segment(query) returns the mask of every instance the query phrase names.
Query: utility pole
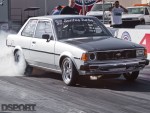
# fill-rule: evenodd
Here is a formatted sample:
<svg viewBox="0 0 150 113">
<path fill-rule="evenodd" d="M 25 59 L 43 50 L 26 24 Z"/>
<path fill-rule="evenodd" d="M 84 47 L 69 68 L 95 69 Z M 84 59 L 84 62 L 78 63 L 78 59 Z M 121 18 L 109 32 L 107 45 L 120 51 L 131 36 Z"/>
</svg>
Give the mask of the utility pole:
<svg viewBox="0 0 150 113">
<path fill-rule="evenodd" d="M 84 0 L 82 0 L 82 7 L 83 15 L 85 15 L 85 4 Z"/>
<path fill-rule="evenodd" d="M 45 15 L 47 15 L 47 0 L 45 0 Z"/>
<path fill-rule="evenodd" d="M 104 8 L 105 0 L 102 0 L 103 6 L 102 4 L 103 16 L 103 25 L 105 21 L 105 9 Z"/>
</svg>

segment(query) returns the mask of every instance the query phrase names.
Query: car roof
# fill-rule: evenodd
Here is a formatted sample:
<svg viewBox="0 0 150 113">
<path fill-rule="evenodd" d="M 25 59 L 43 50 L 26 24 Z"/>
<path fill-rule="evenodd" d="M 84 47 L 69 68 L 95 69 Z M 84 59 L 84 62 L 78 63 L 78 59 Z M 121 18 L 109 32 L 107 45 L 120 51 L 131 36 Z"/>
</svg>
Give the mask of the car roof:
<svg viewBox="0 0 150 113">
<path fill-rule="evenodd" d="M 148 8 L 150 6 L 134 6 L 132 7 L 126 7 L 129 8 Z"/>
<path fill-rule="evenodd" d="M 32 17 L 29 19 L 52 19 L 50 20 L 59 19 L 64 19 L 67 18 L 65 19 L 70 18 L 88 18 L 86 17 L 91 18 L 95 18 L 91 16 L 79 15 L 47 15 L 45 16 Z"/>
</svg>

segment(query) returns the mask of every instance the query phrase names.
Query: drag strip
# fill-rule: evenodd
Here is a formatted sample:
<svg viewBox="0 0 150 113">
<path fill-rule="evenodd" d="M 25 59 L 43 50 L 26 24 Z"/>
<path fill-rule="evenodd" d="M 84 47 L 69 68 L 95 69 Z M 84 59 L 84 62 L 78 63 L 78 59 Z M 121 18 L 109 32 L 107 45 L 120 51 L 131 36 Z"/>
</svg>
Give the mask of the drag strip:
<svg viewBox="0 0 150 113">
<path fill-rule="evenodd" d="M 125 79 L 121 78 L 95 81 L 91 81 L 87 79 L 81 79 L 76 87 L 72 87 L 66 86 L 62 81 L 60 75 L 52 73 L 44 73 L 40 75 L 34 75 L 30 77 L 6 77 L 0 76 L 0 104 L 36 104 L 35 109 L 37 110 L 30 113 L 65 113 L 150 113 L 150 84 L 149 80 L 141 79 L 143 75 L 142 74 L 136 82 L 132 83 L 125 81 Z M 12 111 L 11 111 L 11 113 L 16 113 Z M 18 113 L 24 113 L 23 111 Z M 145 70 L 143 70 L 143 74 L 144 72 Z M 147 67 L 146 69 L 147 72 Z"/>
<path fill-rule="evenodd" d="M 0 41 L 0 47 L 1 51 L 0 58 L 0 113 L 150 113 L 150 69 L 150 65 L 140 72 L 140 75 L 136 82 L 131 83 L 126 81 L 123 77 L 115 79 L 111 79 L 103 80 L 93 81 L 83 78 L 80 79 L 78 83 L 75 87 L 70 87 L 65 85 L 61 79 L 61 75 L 42 71 L 40 70 L 34 70 L 33 75 L 28 77 L 26 77 L 18 73 L 23 73 L 24 71 L 20 66 L 16 66 L 13 59 L 13 55 L 11 51 L 5 46 L 5 40 L 7 34 L 3 33 L 4 36 L 1 36 Z M 15 111 L 11 109 L 4 111 L 3 112 L 2 105 L 35 105 L 35 111 Z"/>
</svg>

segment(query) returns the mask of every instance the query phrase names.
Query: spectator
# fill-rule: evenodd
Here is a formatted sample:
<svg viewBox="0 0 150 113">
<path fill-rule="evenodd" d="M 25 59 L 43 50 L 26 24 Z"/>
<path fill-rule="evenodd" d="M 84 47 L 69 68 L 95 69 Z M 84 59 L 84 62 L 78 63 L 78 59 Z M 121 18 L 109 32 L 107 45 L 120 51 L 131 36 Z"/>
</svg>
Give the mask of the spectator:
<svg viewBox="0 0 150 113">
<path fill-rule="evenodd" d="M 123 6 L 119 5 L 119 1 L 115 1 L 114 6 L 109 9 L 110 10 L 112 14 L 111 15 L 111 26 L 115 28 L 121 28 L 122 26 L 122 13 L 124 12 L 128 12 L 127 9 L 126 10 Z"/>
<path fill-rule="evenodd" d="M 56 11 L 55 9 L 54 12 L 53 11 L 52 15 L 59 15 L 61 13 L 62 7 L 61 5 L 60 5 L 56 7 Z"/>
<path fill-rule="evenodd" d="M 75 15 L 79 14 L 76 8 L 74 8 L 75 4 L 75 0 L 69 0 L 69 5 L 63 8 L 60 14 L 74 14 Z"/>
</svg>

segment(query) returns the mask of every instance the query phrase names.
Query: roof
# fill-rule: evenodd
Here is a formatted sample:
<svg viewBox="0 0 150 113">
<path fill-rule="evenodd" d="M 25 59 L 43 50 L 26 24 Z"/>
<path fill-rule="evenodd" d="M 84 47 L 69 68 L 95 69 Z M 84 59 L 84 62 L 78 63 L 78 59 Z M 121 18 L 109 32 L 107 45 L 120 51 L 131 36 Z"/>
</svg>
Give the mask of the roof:
<svg viewBox="0 0 150 113">
<path fill-rule="evenodd" d="M 141 8 L 150 7 L 148 6 L 134 6 L 130 7 L 126 7 L 129 8 Z"/>
<path fill-rule="evenodd" d="M 23 11 L 34 11 L 40 9 L 39 7 L 30 7 L 28 8 L 27 8 Z"/>
<path fill-rule="evenodd" d="M 86 17 L 94 18 L 92 16 L 78 15 L 48 15 L 44 16 L 32 17 L 30 18 L 32 19 L 58 19 L 71 18 L 88 18 Z"/>
</svg>

